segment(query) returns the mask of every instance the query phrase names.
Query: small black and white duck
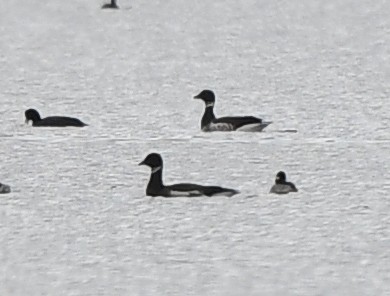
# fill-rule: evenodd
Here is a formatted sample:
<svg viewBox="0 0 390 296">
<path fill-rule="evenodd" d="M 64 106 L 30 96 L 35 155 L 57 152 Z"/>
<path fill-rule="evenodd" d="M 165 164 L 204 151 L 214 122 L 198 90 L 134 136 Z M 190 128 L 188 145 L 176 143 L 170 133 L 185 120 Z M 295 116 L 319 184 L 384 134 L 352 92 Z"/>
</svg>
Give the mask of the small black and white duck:
<svg viewBox="0 0 390 296">
<path fill-rule="evenodd" d="M 298 192 L 298 190 L 294 184 L 286 181 L 286 176 L 285 172 L 281 171 L 279 172 L 278 172 L 275 179 L 275 183 L 272 187 L 270 191 L 270 193 L 283 194 L 287 194 L 290 192 Z"/>
</svg>

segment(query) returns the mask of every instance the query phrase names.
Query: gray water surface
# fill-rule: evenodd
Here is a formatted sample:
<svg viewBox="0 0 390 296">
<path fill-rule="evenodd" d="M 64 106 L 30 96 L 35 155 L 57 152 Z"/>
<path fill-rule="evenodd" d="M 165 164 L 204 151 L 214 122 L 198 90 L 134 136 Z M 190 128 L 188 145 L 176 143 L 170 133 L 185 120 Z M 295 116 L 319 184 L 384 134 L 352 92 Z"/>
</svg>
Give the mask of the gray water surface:
<svg viewBox="0 0 390 296">
<path fill-rule="evenodd" d="M 12 193 L 0 196 L 0 295 L 390 295 L 390 180 L 389 137 L 390 104 L 389 95 L 390 1 L 325 1 L 205 1 L 119 1 L 120 11 L 100 10 L 102 2 L 82 0 L 58 1 L 19 0 L 0 3 L 0 157 L 1 161 L 0 182 L 11 185 Z M 145 190 L 150 170 L 137 164 L 150 152 L 160 152 L 164 159 L 164 179 L 166 183 L 185 182 L 226 186 L 241 190 L 240 194 L 230 198 L 163 199 L 146 197 Z M 254 115 L 274 122 L 262 133 L 202 133 L 199 126 L 204 104 L 191 98 L 205 88 L 214 90 L 217 96 L 216 115 Z M 35 107 L 43 116 L 64 115 L 77 117 L 91 125 L 85 128 L 33 128 L 24 124 L 24 110 Z M 285 170 L 300 192 L 278 197 L 268 193 L 278 170 Z"/>
</svg>

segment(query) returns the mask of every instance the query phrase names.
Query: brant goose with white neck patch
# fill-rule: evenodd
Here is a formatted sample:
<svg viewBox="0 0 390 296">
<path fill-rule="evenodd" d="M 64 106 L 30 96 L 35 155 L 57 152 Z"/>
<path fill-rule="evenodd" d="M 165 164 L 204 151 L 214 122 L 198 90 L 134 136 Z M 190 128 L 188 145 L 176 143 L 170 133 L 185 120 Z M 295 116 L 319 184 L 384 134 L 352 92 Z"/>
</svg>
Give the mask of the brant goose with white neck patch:
<svg viewBox="0 0 390 296">
<path fill-rule="evenodd" d="M 10 186 L 5 184 L 0 183 L 0 194 L 9 193 L 11 192 Z"/>
<path fill-rule="evenodd" d="M 298 192 L 298 190 L 294 184 L 286 181 L 286 176 L 285 172 L 281 171 L 279 172 L 278 172 L 276 176 L 275 183 L 272 187 L 270 191 L 270 193 L 283 194 L 287 194 L 290 192 Z"/>
<path fill-rule="evenodd" d="M 214 93 L 210 90 L 204 90 L 194 97 L 194 99 L 202 99 L 205 103 L 205 111 L 201 121 L 201 127 L 202 131 L 208 132 L 215 131 L 236 131 L 257 132 L 261 131 L 272 122 L 264 122 L 262 119 L 251 116 L 233 117 L 226 117 L 216 118 L 213 111 L 214 106 L 215 102 L 215 97 Z"/>
<path fill-rule="evenodd" d="M 145 165 L 151 167 L 151 174 L 149 182 L 146 191 L 146 195 L 151 196 L 176 197 L 186 197 L 209 196 L 214 196 L 218 195 L 223 196 L 232 196 L 240 192 L 233 189 L 224 188 L 217 186 L 205 186 L 194 184 L 187 183 L 183 183 L 171 185 L 164 185 L 162 179 L 163 161 L 161 155 L 156 153 L 151 153 L 138 165 Z"/>
<path fill-rule="evenodd" d="M 66 126 L 83 127 L 88 125 L 84 123 L 83 122 L 76 118 L 60 116 L 52 116 L 41 119 L 40 114 L 34 109 L 27 109 L 29 110 L 25 111 L 26 123 L 27 123 L 32 120 L 32 126 L 37 127 L 68 127 Z"/>
<path fill-rule="evenodd" d="M 109 8 L 113 9 L 117 9 L 119 8 L 116 3 L 116 0 L 111 0 L 111 2 L 103 5 L 102 8 L 103 9 L 109 9 Z"/>
</svg>

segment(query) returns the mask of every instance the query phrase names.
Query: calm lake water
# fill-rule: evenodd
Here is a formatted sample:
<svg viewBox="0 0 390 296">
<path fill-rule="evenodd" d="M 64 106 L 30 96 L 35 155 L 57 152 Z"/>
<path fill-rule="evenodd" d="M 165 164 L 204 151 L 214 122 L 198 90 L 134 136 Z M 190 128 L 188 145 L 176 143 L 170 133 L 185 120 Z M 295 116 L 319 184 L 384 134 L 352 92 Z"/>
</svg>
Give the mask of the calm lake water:
<svg viewBox="0 0 390 296">
<path fill-rule="evenodd" d="M 61 1 L 19 0 L 0 3 L 0 160 L 0 182 L 11 185 L 12 193 L 0 196 L 0 295 L 356 295 L 390 295 L 390 156 L 390 99 L 389 81 L 390 31 L 390 1 L 347 0 L 341 1 L 269 1 L 257 0 L 235 1 L 119 1 L 120 11 L 102 11 L 102 1 L 73 0 Z M 166 183 L 185 182 L 225 186 L 241 190 L 240 194 L 230 198 L 165 199 L 145 197 L 150 170 L 137 164 L 150 152 L 160 152 L 164 159 L 164 179 Z M 199 126 L 205 105 L 191 98 L 205 88 L 214 90 L 217 96 L 216 115 L 254 115 L 273 122 L 263 133 L 202 133 Z M 64 115 L 77 117 L 91 125 L 86 128 L 34 128 L 24 124 L 24 110 L 35 107 L 43 116 Z M 278 170 L 285 170 L 300 192 L 278 197 L 268 193 Z"/>
</svg>

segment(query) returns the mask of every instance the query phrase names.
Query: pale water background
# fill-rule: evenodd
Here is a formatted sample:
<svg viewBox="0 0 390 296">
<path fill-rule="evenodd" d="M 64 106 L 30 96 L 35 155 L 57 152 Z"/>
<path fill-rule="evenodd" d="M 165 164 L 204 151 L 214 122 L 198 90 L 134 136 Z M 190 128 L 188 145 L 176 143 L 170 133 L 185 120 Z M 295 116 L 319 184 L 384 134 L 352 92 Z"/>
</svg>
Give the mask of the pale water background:
<svg viewBox="0 0 390 296">
<path fill-rule="evenodd" d="M 322 1 L 202 0 L 120 1 L 121 11 L 100 10 L 101 1 L 81 0 L 20 0 L 0 2 L 0 181 L 12 186 L 13 193 L 0 196 L 0 295 L 390 295 L 390 183 L 389 179 L 390 119 L 390 2 L 366 0 Z M 165 183 L 188 181 L 237 188 L 242 194 L 229 198 L 164 199 L 146 197 L 144 193 L 150 169 L 136 166 L 150 152 L 161 152 L 165 162 Z M 204 105 L 191 98 L 205 88 L 213 89 L 217 94 L 216 115 L 257 115 L 274 122 L 264 133 L 201 133 L 199 127 Z M 37 108 L 42 116 L 57 115 L 75 116 L 90 124 L 88 128 L 40 129 L 24 125 L 24 109 Z M 285 196 L 267 194 L 278 170 L 284 170 L 301 191 Z M 296 129 L 298 133 L 280 133 L 287 129 Z"/>
</svg>

